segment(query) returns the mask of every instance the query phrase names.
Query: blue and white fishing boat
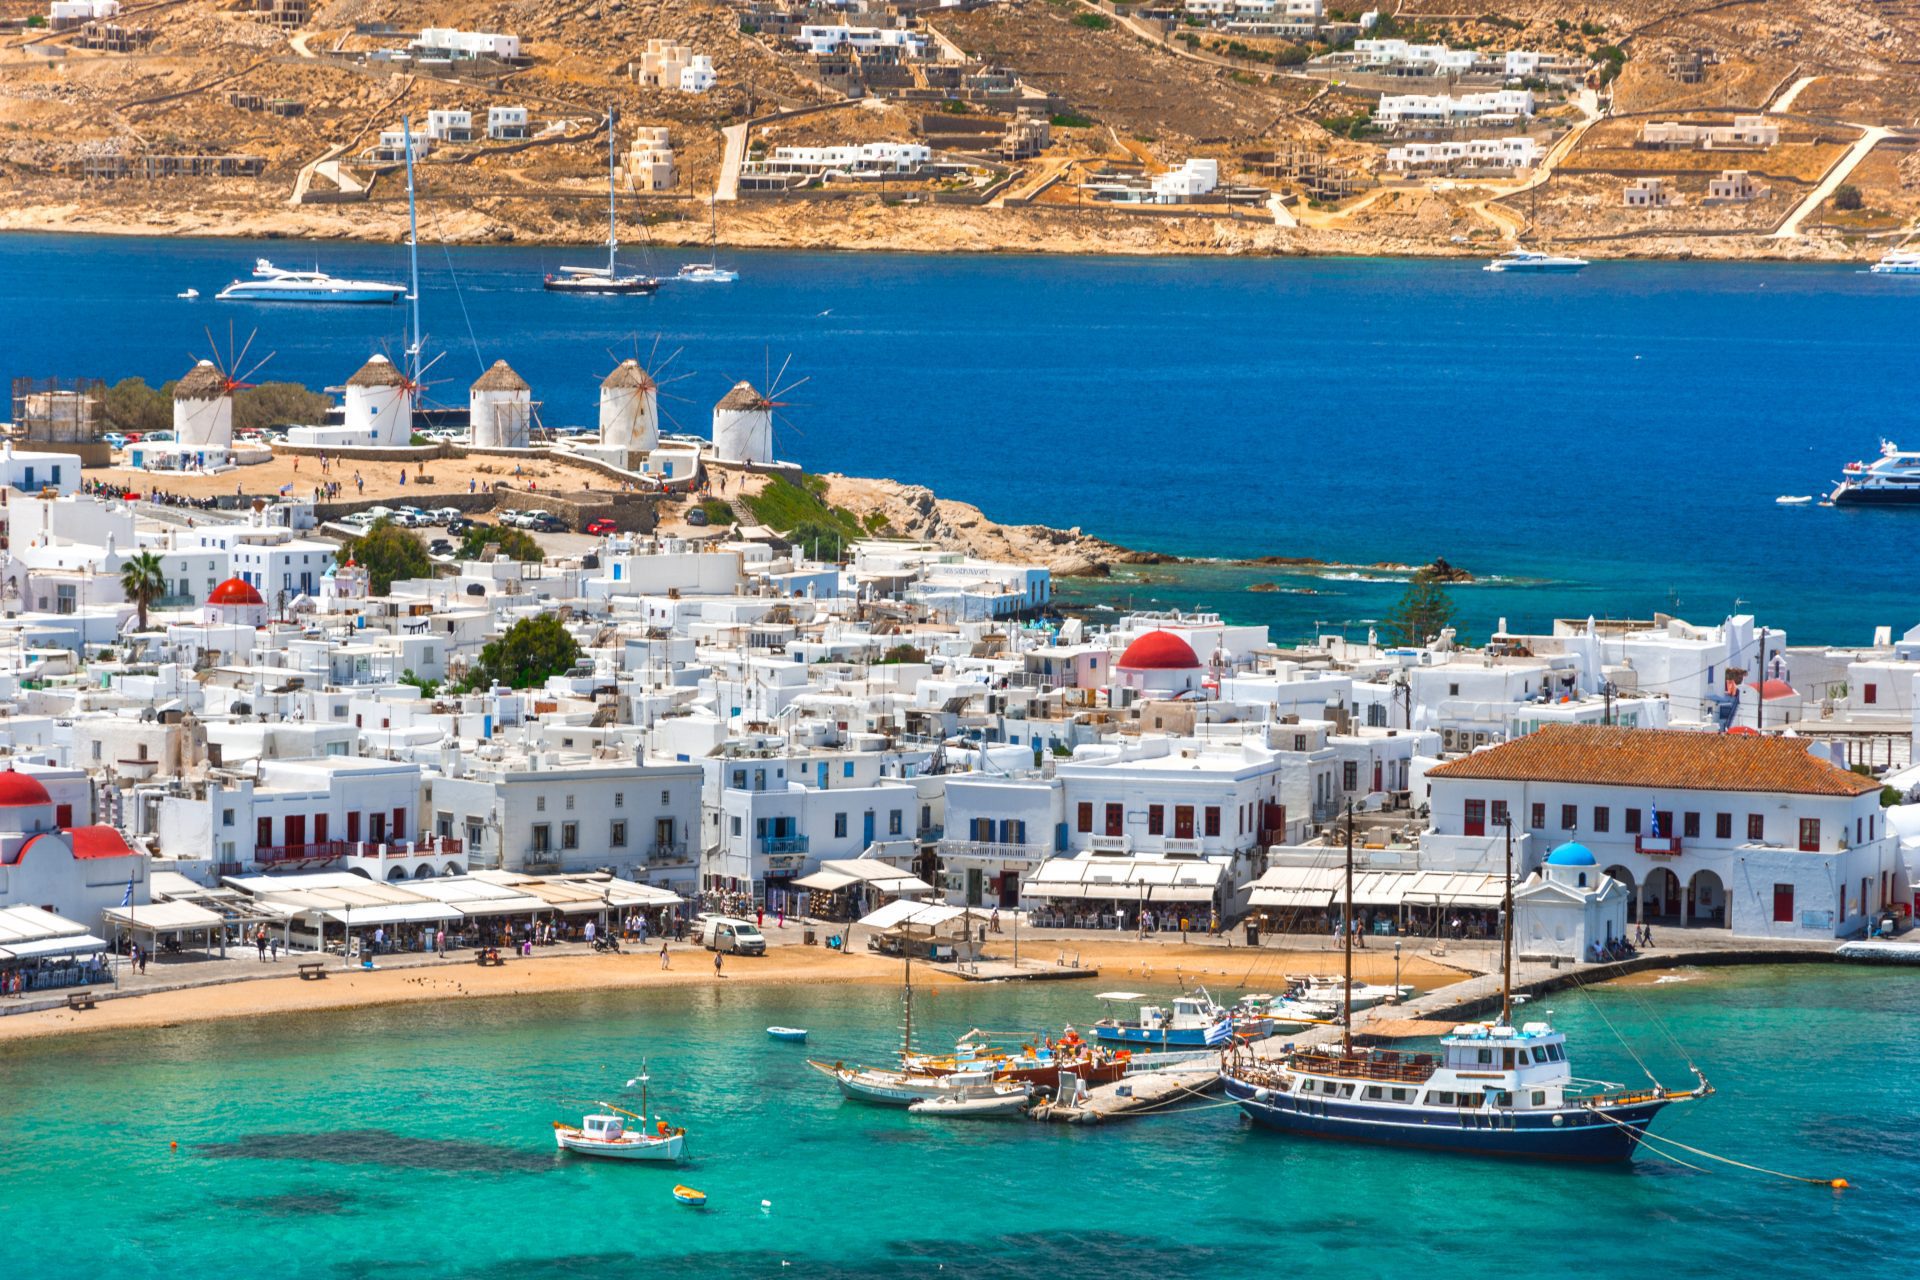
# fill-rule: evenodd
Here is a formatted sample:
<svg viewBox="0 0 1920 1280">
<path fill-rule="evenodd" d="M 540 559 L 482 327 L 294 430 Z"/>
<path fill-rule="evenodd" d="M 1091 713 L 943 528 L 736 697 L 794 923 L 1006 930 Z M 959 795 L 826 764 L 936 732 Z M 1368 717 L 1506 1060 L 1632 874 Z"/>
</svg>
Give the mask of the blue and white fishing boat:
<svg viewBox="0 0 1920 1280">
<path fill-rule="evenodd" d="M 1140 1005 L 1138 1020 L 1100 1019 L 1090 1028 L 1095 1039 L 1104 1043 L 1157 1048 L 1178 1047 L 1225 1047 L 1233 1038 L 1236 1024 L 1232 1012 L 1216 1004 L 1203 988 L 1174 999 L 1170 1009 L 1154 1004 Z M 1145 998 L 1142 992 L 1107 992 L 1096 997 L 1105 1001 L 1133 1001 Z M 1261 1027 L 1256 1034 L 1266 1035 L 1267 1028 Z M 1255 1033 L 1253 1028 L 1245 1028 L 1247 1034 Z"/>
<path fill-rule="evenodd" d="M 329 303 L 393 303 L 407 294 L 404 286 L 386 283 L 335 278 L 319 270 L 294 270 L 275 267 L 267 258 L 256 259 L 252 279 L 234 281 L 216 295 L 216 300 L 252 302 Z"/>
<path fill-rule="evenodd" d="M 1223 1058 L 1222 1079 L 1227 1094 L 1257 1126 L 1300 1135 L 1496 1156 L 1592 1162 L 1629 1161 L 1654 1117 L 1667 1106 L 1704 1097 L 1714 1090 L 1696 1068 L 1696 1088 L 1674 1093 L 1655 1083 L 1644 1089 L 1607 1091 L 1573 1080 L 1564 1035 L 1542 1021 L 1515 1027 L 1511 1020 L 1511 926 L 1505 928 L 1502 1011 L 1497 1021 L 1459 1026 L 1440 1041 L 1440 1053 L 1356 1049 L 1352 1042 L 1352 1006 L 1346 1003 L 1340 1044 L 1288 1051 L 1267 1062 L 1241 1048 Z M 1512 918 L 1510 828 L 1505 919 Z M 1351 910 L 1352 853 L 1348 832 L 1348 903 Z M 1346 931 L 1349 970 L 1352 934 Z"/>
</svg>

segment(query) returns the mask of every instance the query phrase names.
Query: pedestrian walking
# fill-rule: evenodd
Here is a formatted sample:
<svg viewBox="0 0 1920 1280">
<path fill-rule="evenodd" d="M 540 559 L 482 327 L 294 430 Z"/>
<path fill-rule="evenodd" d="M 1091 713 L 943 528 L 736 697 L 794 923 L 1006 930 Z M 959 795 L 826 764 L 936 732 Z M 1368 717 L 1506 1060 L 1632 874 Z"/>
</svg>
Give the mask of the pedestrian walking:
<svg viewBox="0 0 1920 1280">
<path fill-rule="evenodd" d="M 667 941 L 663 938 L 661 944 L 659 953 L 660 961 L 660 967 L 663 971 L 670 969 L 670 959 Z"/>
<path fill-rule="evenodd" d="M 724 957 L 724 953 L 716 951 L 714 958 L 714 967 L 716 978 L 725 977 L 722 971 Z"/>
</svg>

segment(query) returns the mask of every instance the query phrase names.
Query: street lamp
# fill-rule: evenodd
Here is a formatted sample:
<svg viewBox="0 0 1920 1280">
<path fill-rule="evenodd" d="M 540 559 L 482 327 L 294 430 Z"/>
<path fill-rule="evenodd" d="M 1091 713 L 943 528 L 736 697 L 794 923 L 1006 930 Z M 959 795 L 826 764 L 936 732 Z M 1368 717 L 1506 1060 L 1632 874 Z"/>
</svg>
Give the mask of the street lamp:
<svg viewBox="0 0 1920 1280">
<path fill-rule="evenodd" d="M 1396 936 L 1394 947 L 1395 965 L 1395 976 L 1394 981 L 1395 993 L 1394 997 L 1396 1004 L 1401 1003 L 1403 999 L 1401 985 L 1401 971 L 1402 939 Z"/>
</svg>

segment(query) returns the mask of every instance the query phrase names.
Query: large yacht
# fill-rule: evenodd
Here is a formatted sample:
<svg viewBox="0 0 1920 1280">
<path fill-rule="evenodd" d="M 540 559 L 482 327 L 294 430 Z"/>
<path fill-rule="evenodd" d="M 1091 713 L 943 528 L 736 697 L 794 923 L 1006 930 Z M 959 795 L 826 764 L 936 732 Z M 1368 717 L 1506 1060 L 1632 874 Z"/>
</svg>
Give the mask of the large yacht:
<svg viewBox="0 0 1920 1280">
<path fill-rule="evenodd" d="M 1883 257 L 1868 268 L 1872 274 L 1894 275 L 1920 275 L 1920 250 L 1901 248 L 1888 251 Z"/>
<path fill-rule="evenodd" d="M 1882 440 L 1880 457 L 1870 463 L 1856 461 L 1845 464 L 1843 479 L 1829 496 L 1834 505 L 1920 505 L 1920 452 L 1901 450 L 1891 442 Z"/>
<path fill-rule="evenodd" d="M 1579 271 L 1589 265 L 1587 260 L 1575 256 L 1557 255 L 1515 248 L 1487 263 L 1484 269 L 1493 272 L 1569 273 Z"/>
<path fill-rule="evenodd" d="M 252 280 L 235 280 L 216 295 L 217 300 L 260 302 L 335 303 L 393 303 L 406 295 L 405 286 L 377 282 L 339 279 L 317 270 L 278 269 L 267 258 L 256 259 Z"/>
</svg>

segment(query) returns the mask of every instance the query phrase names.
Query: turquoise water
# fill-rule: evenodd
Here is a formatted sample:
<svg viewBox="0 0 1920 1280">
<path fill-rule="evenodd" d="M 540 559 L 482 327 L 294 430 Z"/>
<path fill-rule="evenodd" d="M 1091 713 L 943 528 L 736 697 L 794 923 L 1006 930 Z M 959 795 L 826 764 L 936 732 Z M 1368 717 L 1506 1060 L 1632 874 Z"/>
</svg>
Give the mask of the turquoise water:
<svg viewBox="0 0 1920 1280">
<path fill-rule="evenodd" d="M 882 1056 L 897 1034 L 898 993 L 879 988 L 728 989 L 509 1000 L 287 1017 L 76 1038 L 0 1050 L 0 1190 L 8 1277 L 357 1277 L 545 1280 L 549 1277 L 1253 1276 L 1343 1267 L 1342 1274 L 1710 1277 L 1740 1272 L 1787 1278 L 1898 1264 L 1916 1204 L 1909 1154 L 1920 1133 L 1919 1050 L 1904 1031 L 1912 978 L 1886 970 L 1800 969 L 1713 971 L 1686 983 L 1549 998 L 1555 1021 L 1575 1036 L 1577 1071 L 1623 1082 L 1642 1078 L 1601 1020 L 1601 1011 L 1667 1080 L 1685 1078 L 1662 1024 L 1706 1066 L 1721 1094 L 1665 1116 L 1660 1132 L 1761 1164 L 1853 1182 L 1847 1194 L 1719 1168 L 1701 1174 L 1646 1155 L 1623 1170 L 1541 1167 L 1306 1143 L 1248 1130 L 1231 1107 L 1135 1120 L 1096 1129 L 1014 1123 L 940 1123 L 846 1103 L 802 1058 Z M 613 1094 L 646 1055 L 667 1111 L 690 1129 L 693 1160 L 679 1169 L 594 1162 L 555 1154 L 547 1123 Z M 931 1038 L 979 1026 L 1006 1030 L 1092 1017 L 1089 985 L 942 989 L 916 1005 Z M 700 1214 L 670 1201 L 676 1179 L 707 1190 L 712 1207 Z M 769 1042 L 770 1023 L 809 1025 L 810 1048 Z"/>
<path fill-rule="evenodd" d="M 1503 615 L 1517 628 L 1546 627 L 1555 616 L 1647 617 L 1659 609 L 1709 623 L 1749 610 L 1799 643 L 1867 643 L 1874 625 L 1911 626 L 1912 594 L 1903 574 L 1875 571 L 1914 546 L 1920 513 L 1776 506 L 1777 495 L 1822 494 L 1884 435 L 1917 448 L 1912 348 L 1920 281 L 1873 277 L 1852 265 L 1603 262 L 1576 276 L 1523 280 L 1485 273 L 1474 260 L 1078 258 L 756 252 L 727 255 L 743 277 L 728 287 L 665 286 L 654 298 L 584 299 L 543 293 L 540 275 L 578 254 L 545 248 L 441 249 L 431 200 L 423 216 L 422 289 L 433 401 L 462 404 L 478 371 L 503 356 L 532 384 L 547 424 L 592 423 L 597 383 L 619 356 L 679 353 L 662 407 L 680 430 L 708 431 L 711 407 L 735 378 L 763 381 L 791 355 L 792 404 L 775 430 L 778 451 L 813 470 L 896 477 L 981 506 L 995 520 L 1077 526 L 1129 545 L 1200 557 L 1308 556 L 1357 563 L 1447 559 L 1495 582 L 1456 593 L 1466 633 L 1483 639 Z M 405 249 L 391 245 L 16 235 L 0 237 L 0 314 L 32 318 L 8 333 L 7 374 L 178 378 L 198 355 L 258 328 L 251 359 L 273 353 L 258 376 L 324 385 L 341 382 L 371 351 L 401 351 L 403 307 L 277 308 L 212 302 L 212 294 L 262 255 L 354 275 L 404 279 Z M 1217 608 L 1290 639 L 1386 613 L 1402 584 L 1317 580 L 1282 584 L 1321 595 L 1248 593 L 1258 575 L 1198 568 L 1121 584 L 1104 597 Z"/>
</svg>

